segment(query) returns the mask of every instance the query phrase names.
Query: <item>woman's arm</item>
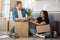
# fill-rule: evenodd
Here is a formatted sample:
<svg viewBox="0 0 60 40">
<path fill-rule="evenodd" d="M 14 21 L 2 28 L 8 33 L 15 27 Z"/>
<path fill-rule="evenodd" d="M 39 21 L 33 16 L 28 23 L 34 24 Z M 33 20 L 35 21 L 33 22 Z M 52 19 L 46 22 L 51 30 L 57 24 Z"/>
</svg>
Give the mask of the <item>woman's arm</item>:
<svg viewBox="0 0 60 40">
<path fill-rule="evenodd" d="M 49 20 L 46 20 L 42 22 L 38 25 L 42 25 L 49 24 Z"/>
<path fill-rule="evenodd" d="M 37 23 L 37 20 L 33 21 L 34 20 L 30 20 L 31 23 Z"/>
<path fill-rule="evenodd" d="M 36 19 L 35 21 L 31 20 L 29 21 L 34 24 L 39 25 L 38 21 Z"/>
<path fill-rule="evenodd" d="M 39 24 L 41 25 L 45 25 L 47 23 L 44 21 Z"/>
</svg>

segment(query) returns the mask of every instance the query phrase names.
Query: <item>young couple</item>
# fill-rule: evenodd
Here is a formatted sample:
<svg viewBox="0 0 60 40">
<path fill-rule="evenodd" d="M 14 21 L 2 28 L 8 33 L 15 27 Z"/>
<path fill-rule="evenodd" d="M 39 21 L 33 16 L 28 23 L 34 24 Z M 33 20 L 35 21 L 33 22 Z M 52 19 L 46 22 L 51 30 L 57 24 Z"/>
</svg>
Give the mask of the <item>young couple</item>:
<svg viewBox="0 0 60 40">
<path fill-rule="evenodd" d="M 20 19 L 26 20 L 26 15 L 25 17 L 26 13 L 26 11 L 23 7 L 22 9 L 22 2 L 21 1 L 17 1 L 17 7 L 13 10 L 12 11 L 12 17 L 14 21 L 17 20 L 22 20 Z M 38 25 L 44 25 L 49 24 L 48 12 L 44 10 L 43 9 L 40 13 L 40 16 L 34 21 L 31 20 L 30 22 L 35 24 Z M 29 28 L 31 33 L 34 35 L 32 36 L 44 37 L 42 38 L 49 37 L 50 37 L 50 32 L 43 33 L 43 35 L 39 35 L 36 31 L 36 27 L 29 26 L 31 27 Z M 14 27 L 16 26 L 13 26 L 10 30 L 11 33 L 14 33 Z"/>
</svg>

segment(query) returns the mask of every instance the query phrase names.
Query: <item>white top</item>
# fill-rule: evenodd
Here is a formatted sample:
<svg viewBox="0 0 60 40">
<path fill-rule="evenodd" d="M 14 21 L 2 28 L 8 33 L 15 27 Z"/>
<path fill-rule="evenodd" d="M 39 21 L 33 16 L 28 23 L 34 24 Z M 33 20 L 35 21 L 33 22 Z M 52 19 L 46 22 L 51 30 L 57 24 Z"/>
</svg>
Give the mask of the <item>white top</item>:
<svg viewBox="0 0 60 40">
<path fill-rule="evenodd" d="M 23 18 L 22 15 L 21 10 L 17 10 L 18 14 L 18 18 Z"/>
<path fill-rule="evenodd" d="M 16 6 L 16 8 L 18 13 L 18 18 L 23 18 L 21 11 L 22 10 L 18 10 Z"/>
</svg>

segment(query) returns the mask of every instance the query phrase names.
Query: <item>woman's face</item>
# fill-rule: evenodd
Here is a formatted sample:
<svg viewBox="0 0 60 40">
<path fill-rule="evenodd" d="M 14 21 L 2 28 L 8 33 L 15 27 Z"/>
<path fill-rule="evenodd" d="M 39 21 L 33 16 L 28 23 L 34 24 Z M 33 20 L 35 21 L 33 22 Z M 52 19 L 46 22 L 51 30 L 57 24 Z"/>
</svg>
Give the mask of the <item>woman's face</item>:
<svg viewBox="0 0 60 40">
<path fill-rule="evenodd" d="M 40 17 L 45 17 L 44 13 L 41 11 L 40 13 Z"/>
</svg>

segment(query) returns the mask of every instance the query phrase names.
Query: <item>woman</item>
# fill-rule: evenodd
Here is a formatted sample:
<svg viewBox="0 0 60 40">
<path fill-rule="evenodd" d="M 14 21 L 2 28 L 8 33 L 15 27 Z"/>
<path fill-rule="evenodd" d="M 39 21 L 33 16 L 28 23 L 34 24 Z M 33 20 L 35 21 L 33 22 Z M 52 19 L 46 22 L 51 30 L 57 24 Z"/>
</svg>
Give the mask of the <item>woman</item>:
<svg viewBox="0 0 60 40">
<path fill-rule="evenodd" d="M 30 32 L 34 35 L 32 36 L 44 37 L 42 38 L 49 37 L 50 37 L 50 34 L 52 33 L 48 32 L 42 34 L 44 35 L 41 35 L 37 34 L 36 29 L 36 26 L 37 24 L 38 26 L 45 25 L 49 24 L 48 12 L 44 10 L 43 9 L 40 13 L 40 15 L 35 21 L 31 20 L 30 23 L 31 21 L 30 26 Z M 36 25 L 32 25 L 34 24 Z M 34 26 L 35 26 L 34 28 L 33 26 Z M 31 24 L 31 23 L 32 23 L 33 24 Z"/>
</svg>

